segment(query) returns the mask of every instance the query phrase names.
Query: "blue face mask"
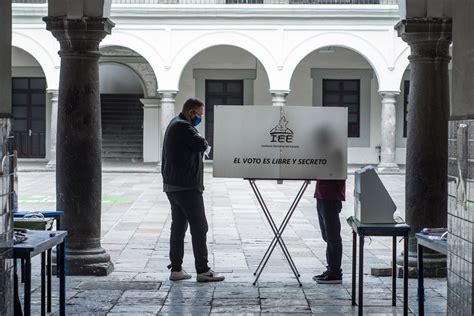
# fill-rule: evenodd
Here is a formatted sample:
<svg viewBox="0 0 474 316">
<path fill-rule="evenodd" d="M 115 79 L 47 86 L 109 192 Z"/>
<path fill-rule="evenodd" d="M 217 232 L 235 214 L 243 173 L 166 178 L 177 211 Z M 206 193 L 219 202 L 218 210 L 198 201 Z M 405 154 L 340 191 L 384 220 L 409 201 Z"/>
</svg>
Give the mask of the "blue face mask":
<svg viewBox="0 0 474 316">
<path fill-rule="evenodd" d="M 194 126 L 196 126 L 200 124 L 201 122 L 201 118 L 197 116 L 196 116 L 192 119 L 191 124 Z"/>
</svg>

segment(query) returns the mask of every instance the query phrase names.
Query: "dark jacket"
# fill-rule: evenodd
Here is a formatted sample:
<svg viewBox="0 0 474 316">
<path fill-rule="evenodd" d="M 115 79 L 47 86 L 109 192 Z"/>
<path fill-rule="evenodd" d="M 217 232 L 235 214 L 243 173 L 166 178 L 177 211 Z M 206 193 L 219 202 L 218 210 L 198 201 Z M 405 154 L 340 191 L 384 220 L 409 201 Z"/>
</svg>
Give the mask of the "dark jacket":
<svg viewBox="0 0 474 316">
<path fill-rule="evenodd" d="M 172 119 L 166 130 L 163 143 L 161 172 L 163 177 L 163 182 L 170 185 L 193 188 L 202 187 L 203 177 L 203 163 L 202 156 L 208 145 L 207 141 L 202 137 L 191 123 L 187 121 L 183 114 L 178 114 L 180 115 Z"/>
<path fill-rule="evenodd" d="M 345 201 L 345 194 L 346 180 L 317 180 L 314 196 L 316 199 L 325 200 L 332 200 Z"/>
</svg>

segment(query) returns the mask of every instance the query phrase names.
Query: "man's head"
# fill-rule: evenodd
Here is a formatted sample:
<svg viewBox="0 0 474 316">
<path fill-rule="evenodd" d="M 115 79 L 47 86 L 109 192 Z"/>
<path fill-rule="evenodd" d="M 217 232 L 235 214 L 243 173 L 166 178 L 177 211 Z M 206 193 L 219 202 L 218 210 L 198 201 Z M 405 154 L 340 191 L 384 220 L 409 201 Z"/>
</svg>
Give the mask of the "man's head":
<svg viewBox="0 0 474 316">
<path fill-rule="evenodd" d="M 183 105 L 181 113 L 186 117 L 186 118 L 193 126 L 197 126 L 201 121 L 202 117 L 204 113 L 204 106 L 203 102 L 199 100 L 194 98 L 189 98 Z"/>
</svg>

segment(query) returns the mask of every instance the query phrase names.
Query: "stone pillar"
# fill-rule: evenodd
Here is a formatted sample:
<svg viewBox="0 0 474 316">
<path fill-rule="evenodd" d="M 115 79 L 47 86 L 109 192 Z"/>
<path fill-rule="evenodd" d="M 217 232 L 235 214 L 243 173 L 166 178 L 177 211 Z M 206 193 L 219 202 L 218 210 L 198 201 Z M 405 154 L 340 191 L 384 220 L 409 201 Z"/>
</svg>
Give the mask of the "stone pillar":
<svg viewBox="0 0 474 316">
<path fill-rule="evenodd" d="M 381 161 L 378 166 L 379 173 L 397 173 L 400 171 L 398 166 L 396 163 L 396 108 L 395 106 L 396 102 L 395 98 L 398 92 L 390 91 L 382 91 L 378 93 L 382 96 L 382 106 L 381 129 Z"/>
<path fill-rule="evenodd" d="M 272 96 L 272 106 L 286 106 L 286 98 L 289 93 L 289 90 L 270 90 L 270 92 Z"/>
<path fill-rule="evenodd" d="M 161 144 L 160 138 L 159 119 L 159 99 L 153 98 L 155 99 L 140 99 L 143 105 L 143 149 L 143 158 L 144 162 L 158 162 L 160 161 L 159 157 Z"/>
<path fill-rule="evenodd" d="M 448 80 L 449 46 L 451 42 L 451 20 L 422 18 L 401 20 L 395 27 L 400 37 L 410 45 L 411 51 L 409 58 L 411 70 L 409 99 L 410 111 L 408 118 L 407 152 L 406 163 L 406 221 L 411 227 L 411 236 L 425 227 L 447 227 L 447 181 L 448 145 L 449 85 Z M 410 238 L 409 249 L 410 257 L 416 257 L 416 238 Z"/>
<path fill-rule="evenodd" d="M 51 110 L 50 125 L 50 158 L 46 168 L 51 169 L 56 169 L 56 151 L 57 135 L 58 101 L 58 90 L 54 89 L 48 89 L 47 92 L 50 93 Z"/>
<path fill-rule="evenodd" d="M 0 179 L 4 185 L 1 186 L 0 197 L 1 202 L 0 213 L 0 250 L 0 315 L 13 315 L 13 304 L 14 300 L 13 293 L 13 226 L 12 205 L 9 204 L 12 185 L 12 180 L 10 176 L 11 168 L 10 159 L 6 159 L 0 174 Z M 11 130 L 11 49 L 12 20 L 11 9 L 11 0 L 0 1 L 0 45 L 2 48 L 0 50 L 0 159 L 3 160 L 5 156 L 10 156 L 12 147 Z"/>
<path fill-rule="evenodd" d="M 57 196 L 57 209 L 65 212 L 62 227 L 69 232 L 66 247 L 66 263 L 69 275 L 106 275 L 112 271 L 113 265 L 108 254 L 101 246 L 101 120 L 98 61 L 100 56 L 99 43 L 111 30 L 114 24 L 107 18 L 85 17 L 81 19 L 75 19 L 62 16 L 54 17 L 49 16 L 44 18 L 48 28 L 60 43 L 61 66 L 60 73 L 57 130 L 56 186 Z"/>
<path fill-rule="evenodd" d="M 161 141 L 163 141 L 163 138 L 167 127 L 172 118 L 176 116 L 175 111 L 175 99 L 177 92 L 178 91 L 158 91 L 158 92 L 161 97 Z"/>
</svg>

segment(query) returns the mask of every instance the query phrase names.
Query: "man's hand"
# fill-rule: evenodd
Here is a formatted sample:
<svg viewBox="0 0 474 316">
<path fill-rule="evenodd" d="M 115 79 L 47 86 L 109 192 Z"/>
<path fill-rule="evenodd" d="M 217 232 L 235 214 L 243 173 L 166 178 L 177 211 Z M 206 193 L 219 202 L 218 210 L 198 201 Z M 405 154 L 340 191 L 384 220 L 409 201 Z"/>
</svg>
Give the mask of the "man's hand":
<svg viewBox="0 0 474 316">
<path fill-rule="evenodd" d="M 205 157 L 208 158 L 209 158 L 209 155 L 212 148 L 210 148 L 212 147 L 208 145 L 204 153 Z"/>
</svg>

